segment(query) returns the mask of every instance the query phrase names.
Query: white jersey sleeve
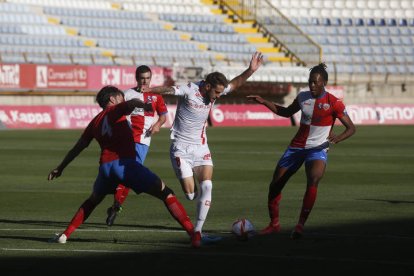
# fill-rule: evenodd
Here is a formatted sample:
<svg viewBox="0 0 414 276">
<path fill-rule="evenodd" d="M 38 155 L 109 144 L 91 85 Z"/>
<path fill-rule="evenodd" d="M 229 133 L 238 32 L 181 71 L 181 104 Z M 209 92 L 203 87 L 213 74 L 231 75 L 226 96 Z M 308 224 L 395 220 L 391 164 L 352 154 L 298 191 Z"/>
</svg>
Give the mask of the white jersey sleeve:
<svg viewBox="0 0 414 276">
<path fill-rule="evenodd" d="M 188 84 L 176 86 L 173 86 L 174 90 L 174 95 L 179 96 L 184 96 L 188 95 L 191 91 L 192 84 L 193 86 L 194 84 L 190 82 Z M 198 90 L 198 87 L 197 88 Z"/>
</svg>

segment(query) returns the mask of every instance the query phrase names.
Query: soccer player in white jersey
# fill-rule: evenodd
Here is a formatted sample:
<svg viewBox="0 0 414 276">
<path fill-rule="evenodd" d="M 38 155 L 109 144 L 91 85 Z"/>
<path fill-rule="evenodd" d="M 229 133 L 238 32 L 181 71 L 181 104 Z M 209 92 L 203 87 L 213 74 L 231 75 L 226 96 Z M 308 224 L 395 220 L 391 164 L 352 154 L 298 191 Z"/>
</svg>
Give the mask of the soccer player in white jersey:
<svg viewBox="0 0 414 276">
<path fill-rule="evenodd" d="M 141 65 L 136 68 L 135 76 L 137 82 L 137 86 L 126 91 L 125 92 L 125 100 L 138 99 L 146 103 L 152 103 L 153 111 L 145 111 L 141 108 L 135 108 L 133 112 L 127 118 L 129 124 L 132 129 L 134 140 L 136 147 L 136 159 L 140 164 L 144 164 L 149 148 L 152 136 L 160 131 L 161 126 L 166 122 L 166 115 L 168 112 L 162 96 L 155 94 L 141 91 L 141 90 L 150 86 L 152 75 L 151 69 L 145 65 Z M 117 215 L 122 209 L 122 204 L 125 201 L 130 189 L 120 183 L 117 188 L 114 195 L 114 204 L 106 210 L 108 215 L 106 222 L 107 226 L 112 226 Z"/>
<path fill-rule="evenodd" d="M 273 112 L 278 115 L 285 117 L 290 117 L 298 111 L 302 111 L 300 125 L 297 133 L 276 166 L 269 188 L 268 197 L 268 206 L 270 221 L 269 225 L 261 231 L 261 234 L 270 234 L 280 232 L 279 213 L 279 205 L 281 198 L 281 192 L 290 177 L 305 163 L 305 169 L 307 180 L 307 185 L 298 222 L 291 234 L 291 239 L 297 239 L 302 237 L 304 225 L 313 207 L 316 200 L 317 190 L 318 185 L 324 174 L 328 158 L 327 153 L 329 144 L 336 144 L 352 136 L 355 132 L 355 127 L 346 111 L 343 102 L 325 90 L 325 86 L 328 81 L 328 75 L 325 64 L 322 63 L 310 69 L 309 82 L 309 87 L 310 91 L 306 91 L 299 93 L 295 100 L 287 107 L 279 106 L 256 95 L 248 96 L 248 98 L 259 103 L 264 105 Z M 343 132 L 336 136 L 332 131 L 336 118 L 343 124 L 345 128 Z"/>
<path fill-rule="evenodd" d="M 255 52 L 252 56 L 249 66 L 246 70 L 229 82 L 223 74 L 219 72 L 214 72 L 207 75 L 206 79 L 196 83 L 189 83 L 185 85 L 169 87 L 162 87 L 150 88 L 149 92 L 174 95 L 179 97 L 175 118 L 171 131 L 171 137 L 170 158 L 177 177 L 180 181 L 183 190 L 187 199 L 192 200 L 197 200 L 197 206 L 195 232 L 202 234 L 202 229 L 208 213 L 212 200 L 212 188 L 213 164 L 211 154 L 207 142 L 206 127 L 209 114 L 216 100 L 221 96 L 229 93 L 235 90 L 245 83 L 248 78 L 260 67 L 263 62 L 263 55 L 259 52 Z M 202 239 L 204 243 L 212 242 L 213 236 L 202 235 Z M 200 187 L 199 192 L 195 181 L 196 177 Z"/>
</svg>

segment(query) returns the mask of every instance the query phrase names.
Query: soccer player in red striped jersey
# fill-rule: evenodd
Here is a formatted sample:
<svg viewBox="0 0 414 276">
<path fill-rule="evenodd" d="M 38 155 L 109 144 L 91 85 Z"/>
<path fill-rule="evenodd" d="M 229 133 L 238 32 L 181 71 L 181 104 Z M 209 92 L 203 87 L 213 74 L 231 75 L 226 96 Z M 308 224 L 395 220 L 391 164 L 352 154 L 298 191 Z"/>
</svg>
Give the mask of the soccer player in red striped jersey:
<svg viewBox="0 0 414 276">
<path fill-rule="evenodd" d="M 166 116 L 168 112 L 167 108 L 161 95 L 147 92 L 142 92 L 142 88 L 149 88 L 152 77 L 152 73 L 151 68 L 145 65 L 141 65 L 136 68 L 135 75 L 137 86 L 126 91 L 125 92 L 125 100 L 128 100 L 136 98 L 146 103 L 152 103 L 153 111 L 146 111 L 141 108 L 135 108 L 131 114 L 126 117 L 132 129 L 135 145 L 136 159 L 139 163 L 144 164 L 149 148 L 152 136 L 160 131 L 161 126 L 166 122 Z M 112 226 L 118 213 L 122 210 L 122 205 L 126 199 L 130 189 L 121 183 L 120 183 L 116 189 L 113 205 L 107 209 L 107 216 L 106 223 L 108 226 Z"/>
<path fill-rule="evenodd" d="M 71 235 L 89 216 L 95 208 L 104 198 L 108 194 L 114 193 L 118 183 L 122 183 L 139 194 L 144 192 L 163 201 L 170 213 L 191 237 L 191 243 L 193 247 L 200 247 L 201 241 L 200 233 L 194 233 L 194 227 L 183 206 L 178 200 L 171 189 L 167 187 L 159 177 L 136 160 L 135 145 L 132 133 L 125 116 L 131 113 L 134 109 L 138 108 L 148 111 L 152 111 L 152 104 L 135 99 L 125 101 L 123 92 L 112 86 L 106 86 L 99 91 L 96 100 L 103 109 L 87 126 L 80 138 L 58 166 L 49 173 L 48 180 L 52 180 L 60 176 L 67 165 L 77 157 L 90 143 L 95 138 L 99 144 L 101 149 L 99 172 L 94 184 L 92 193 L 89 197 L 80 207 L 63 233 L 56 235 L 52 242 L 65 243 Z"/>
<path fill-rule="evenodd" d="M 298 222 L 291 234 L 291 239 L 297 239 L 302 237 L 304 225 L 314 205 L 316 198 L 318 185 L 324 174 L 326 166 L 328 149 L 330 144 L 336 144 L 352 136 L 355 132 L 355 126 L 347 113 L 343 102 L 325 90 L 325 87 L 328 81 L 328 75 L 325 64 L 322 63 L 311 68 L 309 78 L 309 91 L 300 92 L 295 100 L 287 107 L 279 106 L 256 95 L 247 96 L 249 99 L 264 105 L 270 110 L 276 114 L 285 117 L 290 117 L 297 112 L 301 111 L 301 117 L 300 126 L 297 133 L 276 166 L 269 188 L 268 197 L 268 206 L 270 221 L 269 225 L 261 231 L 261 234 L 268 234 L 280 232 L 279 213 L 279 204 L 282 196 L 281 192 L 289 179 L 305 162 L 305 168 L 307 180 L 307 186 Z M 343 132 L 337 135 L 332 131 L 336 118 L 343 124 L 345 128 Z"/>
</svg>

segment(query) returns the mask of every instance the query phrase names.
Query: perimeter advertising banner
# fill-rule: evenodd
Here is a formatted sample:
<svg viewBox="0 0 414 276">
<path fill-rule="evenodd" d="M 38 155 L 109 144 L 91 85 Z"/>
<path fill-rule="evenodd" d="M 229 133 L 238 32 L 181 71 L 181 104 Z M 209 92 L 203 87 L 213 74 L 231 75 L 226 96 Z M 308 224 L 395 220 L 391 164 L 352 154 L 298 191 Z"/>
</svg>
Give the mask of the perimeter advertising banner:
<svg viewBox="0 0 414 276">
<path fill-rule="evenodd" d="M 414 125 L 414 104 L 380 104 L 376 105 L 364 104 L 359 104 L 357 105 L 347 105 L 346 108 L 349 115 L 355 124 L 360 125 Z"/>
<path fill-rule="evenodd" d="M 111 85 L 116 86 L 122 90 L 125 90 L 136 86 L 135 72 L 136 68 L 129 66 L 88 66 L 88 76 L 89 74 L 88 89 L 91 90 L 95 90 L 103 86 L 107 85 Z M 160 67 L 151 67 L 152 74 L 151 85 L 154 86 L 161 86 L 168 82 L 171 78 L 172 74 L 172 69 Z"/>
<path fill-rule="evenodd" d="M 290 118 L 281 117 L 275 114 L 262 105 L 253 105 L 242 104 L 238 105 L 216 105 L 211 112 L 210 116 L 211 122 L 213 126 L 281 126 L 290 126 L 291 122 Z"/>
<path fill-rule="evenodd" d="M 37 128 L 52 129 L 83 129 L 95 115 L 102 110 L 98 105 L 58 105 L 56 106 L 0 106 L 0 128 L 21 129 L 33 129 Z M 260 105 L 217 105 L 211 112 L 210 117 L 212 125 L 216 127 L 225 126 L 236 126 L 240 127 L 245 126 L 290 126 L 291 122 L 289 118 L 279 117 Z M 351 118 L 356 125 L 414 125 L 414 105 L 393 105 L 347 105 L 347 111 Z M 174 119 L 176 110 L 176 105 L 167 105 L 168 113 L 167 120 L 163 127 L 170 128 Z"/>
<path fill-rule="evenodd" d="M 0 88 L 15 89 L 21 88 L 20 87 L 20 66 L 17 64 L 0 64 Z"/>
<path fill-rule="evenodd" d="M 0 106 L 0 129 L 4 128 L 9 129 L 84 129 L 88 124 L 102 109 L 97 105 L 58 105 L 56 106 Z M 174 119 L 176 106 L 174 105 L 168 105 L 169 112 L 166 123 L 162 126 L 167 128 L 171 127 L 173 119 Z"/>
<path fill-rule="evenodd" d="M 64 105 L 60 106 L 0 106 L 0 125 L 2 128 L 19 129 L 35 129 L 39 128 L 46 129 L 77 129 L 86 127 L 93 117 L 102 110 L 98 105 L 92 105 L 88 106 L 82 105 Z"/>
<path fill-rule="evenodd" d="M 113 85 L 123 90 L 136 86 L 135 73 L 136 67 L 132 66 L 93 66 L 71 65 L 46 65 L 24 64 L 0 64 L 0 89 L 38 90 L 48 91 L 46 90 L 78 91 L 97 91 L 102 87 L 106 85 Z M 160 67 L 151 67 L 152 73 L 152 86 L 160 86 L 166 84 L 171 84 L 172 69 Z"/>
</svg>

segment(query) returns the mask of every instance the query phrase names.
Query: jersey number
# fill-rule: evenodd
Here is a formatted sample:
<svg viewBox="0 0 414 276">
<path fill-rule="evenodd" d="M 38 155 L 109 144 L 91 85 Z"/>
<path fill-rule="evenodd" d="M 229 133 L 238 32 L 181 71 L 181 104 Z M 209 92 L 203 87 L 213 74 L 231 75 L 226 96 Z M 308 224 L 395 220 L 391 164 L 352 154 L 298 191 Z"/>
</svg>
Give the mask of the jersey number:
<svg viewBox="0 0 414 276">
<path fill-rule="evenodd" d="M 102 137 L 103 136 L 108 135 L 110 138 L 112 135 L 112 129 L 108 122 L 108 119 L 106 115 L 103 120 L 101 132 Z"/>
</svg>

